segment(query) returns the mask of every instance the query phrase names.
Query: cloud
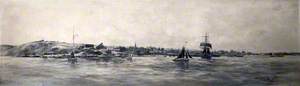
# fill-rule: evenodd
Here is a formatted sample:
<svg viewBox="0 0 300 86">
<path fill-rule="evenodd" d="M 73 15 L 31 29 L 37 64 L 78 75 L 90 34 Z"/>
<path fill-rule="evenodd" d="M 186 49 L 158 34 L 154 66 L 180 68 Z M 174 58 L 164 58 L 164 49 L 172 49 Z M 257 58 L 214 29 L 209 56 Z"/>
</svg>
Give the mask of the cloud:
<svg viewBox="0 0 300 86">
<path fill-rule="evenodd" d="M 298 16 L 298 4 L 297 0 L 237 0 L 230 1 L 226 0 L 192 0 L 188 1 L 180 0 L 120 0 L 88 0 L 84 1 L 80 0 L 44 0 L 40 1 L 32 0 L 15 0 L 11 1 L 0 1 L 1 23 L 1 43 L 8 44 L 20 44 L 41 39 L 71 42 L 72 32 L 74 28 L 79 35 L 75 42 L 86 43 L 93 43 L 97 44 L 101 42 L 110 45 L 132 45 L 136 42 L 139 46 L 156 46 L 174 48 L 179 48 L 184 45 L 185 41 L 188 41 L 188 48 L 198 49 L 199 44 L 203 39 L 203 35 L 207 32 L 210 36 L 210 40 L 213 44 L 215 49 L 230 49 L 256 51 L 260 52 L 275 51 L 300 51 L 299 48 Z"/>
</svg>

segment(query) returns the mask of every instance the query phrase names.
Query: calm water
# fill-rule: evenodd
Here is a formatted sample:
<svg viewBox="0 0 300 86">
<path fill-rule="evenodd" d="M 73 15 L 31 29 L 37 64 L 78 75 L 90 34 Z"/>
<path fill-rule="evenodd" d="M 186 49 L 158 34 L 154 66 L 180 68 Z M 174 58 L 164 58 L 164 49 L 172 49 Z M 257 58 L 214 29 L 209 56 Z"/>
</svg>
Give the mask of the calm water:
<svg viewBox="0 0 300 86">
<path fill-rule="evenodd" d="M 193 58 L 188 65 L 183 65 L 179 63 L 175 63 L 171 60 L 175 57 L 134 57 L 132 62 L 128 61 L 122 62 L 118 59 L 114 59 L 110 62 L 101 62 L 89 61 L 82 59 L 80 59 L 78 64 L 70 64 L 66 62 L 66 59 L 55 59 L 29 58 L 7 57 L 0 57 L 0 86 L 300 86 L 300 57 L 288 56 L 282 58 L 256 57 L 249 56 L 244 58 L 237 58 L 233 57 L 231 58 L 223 57 L 217 58 L 216 62 L 210 63 L 205 61 L 201 61 L 197 58 Z"/>
</svg>

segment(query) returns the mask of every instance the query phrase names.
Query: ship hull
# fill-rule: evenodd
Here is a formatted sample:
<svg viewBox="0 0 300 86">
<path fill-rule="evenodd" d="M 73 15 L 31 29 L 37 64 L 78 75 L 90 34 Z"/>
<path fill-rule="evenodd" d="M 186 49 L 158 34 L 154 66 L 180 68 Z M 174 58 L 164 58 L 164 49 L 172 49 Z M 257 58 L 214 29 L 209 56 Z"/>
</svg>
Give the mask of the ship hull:
<svg viewBox="0 0 300 86">
<path fill-rule="evenodd" d="M 208 59 L 208 60 L 212 59 L 212 56 L 210 55 L 204 55 L 200 57 L 203 59 Z"/>
<path fill-rule="evenodd" d="M 179 61 L 183 61 L 188 62 L 190 60 L 186 58 L 177 58 L 172 61 L 178 62 Z"/>
</svg>

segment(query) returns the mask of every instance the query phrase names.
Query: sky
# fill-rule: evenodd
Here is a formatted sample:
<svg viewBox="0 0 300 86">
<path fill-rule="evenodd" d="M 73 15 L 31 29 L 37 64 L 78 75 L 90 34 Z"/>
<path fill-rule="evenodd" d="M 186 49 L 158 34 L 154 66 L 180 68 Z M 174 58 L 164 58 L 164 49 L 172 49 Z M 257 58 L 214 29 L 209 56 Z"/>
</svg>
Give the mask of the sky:
<svg viewBox="0 0 300 86">
<path fill-rule="evenodd" d="M 102 42 L 106 45 L 122 46 L 131 46 L 135 43 L 139 46 L 153 46 L 169 48 L 178 48 L 185 46 L 191 49 L 199 49 L 199 43 L 203 41 L 203 36 L 208 33 L 210 42 L 213 44 L 213 50 L 240 50 L 256 52 L 265 52 L 300 51 L 299 17 L 298 0 L 0 0 L 0 18 L 1 44 L 10 44 L 17 45 L 42 39 L 47 40 L 55 41 L 72 42 L 72 36 L 73 28 L 77 35 L 75 41 L 77 43 L 85 43 L 98 44 Z"/>
</svg>

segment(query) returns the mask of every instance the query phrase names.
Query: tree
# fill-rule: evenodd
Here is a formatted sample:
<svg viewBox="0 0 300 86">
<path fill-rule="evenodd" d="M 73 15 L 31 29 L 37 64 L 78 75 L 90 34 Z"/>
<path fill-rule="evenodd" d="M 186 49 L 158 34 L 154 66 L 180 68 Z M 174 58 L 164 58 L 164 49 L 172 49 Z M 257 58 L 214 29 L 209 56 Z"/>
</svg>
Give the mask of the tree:
<svg viewBox="0 0 300 86">
<path fill-rule="evenodd" d="M 120 51 L 120 52 L 124 52 L 128 50 L 127 49 L 126 47 L 119 47 Z"/>
</svg>

